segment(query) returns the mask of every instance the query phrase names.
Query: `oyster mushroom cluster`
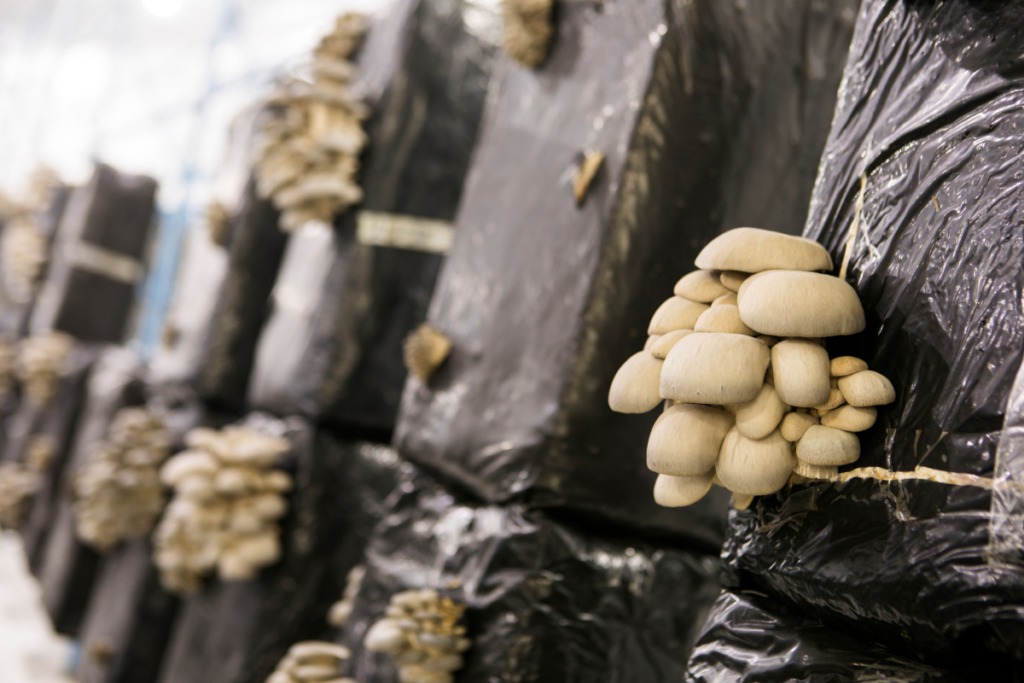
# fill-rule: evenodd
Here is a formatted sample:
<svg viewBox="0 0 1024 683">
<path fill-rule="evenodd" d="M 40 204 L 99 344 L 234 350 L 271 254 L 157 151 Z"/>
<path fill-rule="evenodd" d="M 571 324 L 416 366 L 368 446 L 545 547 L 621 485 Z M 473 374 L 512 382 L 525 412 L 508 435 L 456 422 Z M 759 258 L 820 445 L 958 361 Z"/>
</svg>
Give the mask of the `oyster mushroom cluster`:
<svg viewBox="0 0 1024 683">
<path fill-rule="evenodd" d="M 462 653 L 471 648 L 472 642 L 465 634 L 466 630 L 459 622 L 466 607 L 431 589 L 405 591 L 393 595 L 382 619 L 373 624 L 364 637 L 364 647 L 369 651 L 391 653 L 398 670 L 399 683 L 453 683 L 453 673 L 463 667 Z"/>
<path fill-rule="evenodd" d="M 123 540 L 148 536 L 164 506 L 165 497 L 158 470 L 171 451 L 171 437 L 162 420 L 144 408 L 121 408 L 112 421 L 106 439 L 96 444 L 87 462 L 75 480 L 75 498 L 76 532 L 81 541 L 105 553 Z"/>
<path fill-rule="evenodd" d="M 329 624 L 335 627 L 343 627 L 350 617 L 366 571 L 364 565 L 356 565 L 349 571 L 345 588 L 342 599 L 332 605 L 329 611 L 327 620 Z"/>
<path fill-rule="evenodd" d="M 653 426 L 647 448 L 648 467 L 659 474 L 653 494 L 657 503 L 671 507 L 695 504 L 715 483 L 732 491 L 736 508 L 746 508 L 754 496 L 771 494 L 783 488 L 794 474 L 811 479 L 827 479 L 836 475 L 838 466 L 854 463 L 861 453 L 857 433 L 874 425 L 877 406 L 895 401 L 895 390 L 887 378 L 869 369 L 864 361 L 848 356 L 830 359 L 823 342 L 827 337 L 856 334 L 865 328 L 865 315 L 856 291 L 846 281 L 819 271 L 832 271 L 832 259 L 822 246 L 810 240 L 752 228 L 739 228 L 720 235 L 706 246 L 695 259 L 699 270 L 684 276 L 674 287 L 674 296 L 661 305 L 653 316 L 645 349 L 629 358 L 617 372 L 608 395 L 611 408 L 619 412 L 642 414 L 665 402 L 665 410 Z"/>
<path fill-rule="evenodd" d="M 350 653 L 347 648 L 333 643 L 320 641 L 304 641 L 292 646 L 265 683 L 354 683 L 353 679 L 340 676 L 340 664 L 350 658 Z"/>
<path fill-rule="evenodd" d="M 51 437 L 44 435 L 34 435 L 27 444 L 25 463 L 11 462 L 0 465 L 0 527 L 13 528 L 21 524 L 27 512 L 29 502 L 42 486 L 43 475 L 48 469 L 56 447 Z"/>
<path fill-rule="evenodd" d="M 356 180 L 359 163 L 358 156 L 368 140 L 362 125 L 369 110 L 348 88 L 357 68 L 349 59 L 361 43 L 367 27 L 365 18 L 360 14 L 348 13 L 338 18 L 334 31 L 323 38 L 314 52 L 312 81 L 293 79 L 267 101 L 273 116 L 262 132 L 261 147 L 256 165 L 257 189 L 262 197 L 271 199 L 282 212 L 280 223 L 283 230 L 292 231 L 308 221 L 317 220 L 330 223 L 334 215 L 361 201 L 363 193 Z"/>
<path fill-rule="evenodd" d="M 221 580 L 232 581 L 253 578 L 261 568 L 276 563 L 281 553 L 279 520 L 288 512 L 284 494 L 292 488 L 292 477 L 275 466 L 275 461 L 291 447 L 286 439 L 268 435 L 244 427 L 230 426 L 219 431 L 203 428 L 193 430 L 185 436 L 188 449 L 173 456 L 161 467 L 160 480 L 173 490 L 173 496 L 155 533 L 155 563 L 160 571 L 162 584 L 170 590 L 185 593 L 197 590 L 205 576 L 216 569 Z"/>
<path fill-rule="evenodd" d="M 73 346 L 73 338 L 63 333 L 51 332 L 27 338 L 20 343 L 15 361 L 15 375 L 21 383 L 29 402 L 39 406 L 44 406 L 50 403 L 56 393 L 61 374 Z"/>
</svg>

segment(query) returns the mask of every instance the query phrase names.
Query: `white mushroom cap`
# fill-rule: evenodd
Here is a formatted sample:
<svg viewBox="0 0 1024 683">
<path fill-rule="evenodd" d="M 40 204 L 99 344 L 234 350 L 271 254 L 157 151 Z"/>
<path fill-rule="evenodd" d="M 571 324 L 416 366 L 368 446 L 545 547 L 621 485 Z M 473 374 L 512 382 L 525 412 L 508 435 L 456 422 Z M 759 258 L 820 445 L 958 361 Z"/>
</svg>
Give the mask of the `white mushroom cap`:
<svg viewBox="0 0 1024 683">
<path fill-rule="evenodd" d="M 821 412 L 826 412 L 834 409 L 842 405 L 846 402 L 844 397 L 839 389 L 834 387 L 830 389 L 829 399 L 824 403 L 814 407 Z"/>
<path fill-rule="evenodd" d="M 695 503 L 705 496 L 711 487 L 712 472 L 701 475 L 682 477 L 659 474 L 654 487 L 654 499 L 657 504 L 666 507 L 678 507 L 687 506 Z"/>
<path fill-rule="evenodd" d="M 780 426 L 780 432 L 784 439 L 790 442 L 795 442 L 799 441 L 810 427 L 819 424 L 819 420 L 815 417 L 806 413 L 790 412 L 783 419 Z"/>
<path fill-rule="evenodd" d="M 364 637 L 363 644 L 366 650 L 373 652 L 394 652 L 404 648 L 408 642 L 408 637 L 405 632 L 395 620 L 389 619 L 381 619 L 372 625 Z"/>
<path fill-rule="evenodd" d="M 864 361 L 858 358 L 851 356 L 842 356 L 831 359 L 830 364 L 830 372 L 833 377 L 842 377 L 868 369 L 868 364 Z"/>
<path fill-rule="evenodd" d="M 756 440 L 764 438 L 771 434 L 779 425 L 788 408 L 778 396 L 777 392 L 771 385 L 766 383 L 761 388 L 756 398 L 752 402 L 736 405 L 735 414 L 735 423 L 740 433 L 747 438 Z"/>
<path fill-rule="evenodd" d="M 771 353 L 765 345 L 748 336 L 720 333 L 688 335 L 675 344 L 664 361 L 660 381 L 661 396 L 683 402 L 716 405 L 746 403 L 755 399 L 762 386 Z"/>
<path fill-rule="evenodd" d="M 839 379 L 839 387 L 847 401 L 852 406 L 863 407 L 889 404 L 895 400 L 895 391 L 893 386 L 887 378 L 879 373 L 869 370 L 864 370 Z"/>
<path fill-rule="evenodd" d="M 725 287 L 732 292 L 738 292 L 743 283 L 750 275 L 750 273 L 735 271 L 723 271 L 720 276 L 720 280 L 724 287 Z"/>
<path fill-rule="evenodd" d="M 655 358 L 648 351 L 640 351 L 629 358 L 618 370 L 612 382 L 609 392 L 609 405 L 613 411 L 624 413 L 643 413 L 654 409 L 662 402 L 659 392 L 660 376 L 664 361 Z"/>
<path fill-rule="evenodd" d="M 174 486 L 186 477 L 197 474 L 212 476 L 220 467 L 215 458 L 203 451 L 195 450 L 186 450 L 170 458 L 162 467 L 160 471 L 161 481 L 168 486 Z"/>
<path fill-rule="evenodd" d="M 829 480 L 835 477 L 838 472 L 838 468 L 834 466 L 825 466 L 813 465 L 797 458 L 794 470 L 794 474 L 810 479 L 816 479 Z"/>
<path fill-rule="evenodd" d="M 816 338 L 859 333 L 866 327 L 865 315 L 856 290 L 843 280 L 832 276 L 816 273 L 785 271 L 769 271 L 753 275 L 744 282 L 738 294 L 739 310 L 742 321 L 758 333 L 783 337 Z"/>
<path fill-rule="evenodd" d="M 733 416 L 725 410 L 709 406 L 690 404 L 680 404 L 670 408 L 659 417 L 651 431 L 647 449 L 648 468 L 657 473 L 675 476 L 690 476 L 701 475 L 713 471 L 724 437 L 733 424 Z"/>
<path fill-rule="evenodd" d="M 688 335 L 695 333 L 691 330 L 676 330 L 660 336 L 656 342 L 650 347 L 650 352 L 654 357 L 662 360 L 666 358 L 671 349 L 679 340 Z"/>
<path fill-rule="evenodd" d="M 693 301 L 703 303 L 709 303 L 722 296 L 731 293 L 720 281 L 719 273 L 714 271 L 698 270 L 688 274 L 678 281 L 674 289 L 674 295 Z"/>
<path fill-rule="evenodd" d="M 664 302 L 655 312 L 648 329 L 649 335 L 662 334 L 681 329 L 693 329 L 696 321 L 704 311 L 708 309 L 708 305 L 687 300 L 680 297 L 672 297 Z"/>
<path fill-rule="evenodd" d="M 860 445 L 858 437 L 854 434 L 825 426 L 811 426 L 797 444 L 796 448 L 797 458 L 813 465 L 826 466 L 837 466 L 849 464 L 856 461 L 860 454 Z"/>
<path fill-rule="evenodd" d="M 717 298 L 710 303 L 712 307 L 723 305 L 727 305 L 738 306 L 738 300 L 735 293 L 730 291 L 729 293 Z"/>
<path fill-rule="evenodd" d="M 790 406 L 803 407 L 813 407 L 823 404 L 829 399 L 831 392 L 829 377 L 829 362 L 827 352 L 821 346 L 809 341 L 797 339 L 789 339 L 774 345 L 771 349 L 772 370 L 775 387 L 780 399 Z"/>
<path fill-rule="evenodd" d="M 694 331 L 701 333 L 726 333 L 752 336 L 756 333 L 740 320 L 738 307 L 730 305 L 723 305 L 719 306 L 713 306 L 700 315 L 694 326 Z"/>
<path fill-rule="evenodd" d="M 745 227 L 731 230 L 720 235 L 707 244 L 696 258 L 696 267 L 704 269 L 731 270 L 752 273 L 771 270 L 814 271 L 830 271 L 833 267 L 830 255 L 823 246 L 811 240 L 762 229 Z"/>
<path fill-rule="evenodd" d="M 873 426 L 877 418 L 877 410 L 872 407 L 858 407 L 850 405 L 843 405 L 822 416 L 821 425 L 849 432 L 858 432 L 863 431 Z"/>
<path fill-rule="evenodd" d="M 754 440 L 744 437 L 735 426 L 726 436 L 716 466 L 716 471 L 719 478 L 727 488 L 735 493 L 754 495 L 768 495 L 781 489 L 787 482 L 794 466 L 791 444 L 783 439 L 778 429 L 764 439 Z"/>
</svg>

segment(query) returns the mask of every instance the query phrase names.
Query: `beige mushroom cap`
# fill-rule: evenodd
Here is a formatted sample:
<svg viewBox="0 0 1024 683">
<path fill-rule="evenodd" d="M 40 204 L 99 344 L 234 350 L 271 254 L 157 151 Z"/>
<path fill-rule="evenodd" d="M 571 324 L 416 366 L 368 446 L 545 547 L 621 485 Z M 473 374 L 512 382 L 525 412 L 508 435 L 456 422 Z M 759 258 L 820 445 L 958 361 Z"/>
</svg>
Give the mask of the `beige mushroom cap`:
<svg viewBox="0 0 1024 683">
<path fill-rule="evenodd" d="M 825 466 L 813 465 L 797 458 L 794 470 L 794 474 L 810 479 L 829 480 L 833 479 L 838 473 L 838 468 L 835 466 Z"/>
<path fill-rule="evenodd" d="M 174 486 L 187 477 L 199 474 L 211 476 L 219 470 L 219 465 L 215 458 L 204 451 L 196 450 L 185 450 L 167 460 L 160 470 L 160 479 L 166 486 Z"/>
<path fill-rule="evenodd" d="M 838 466 L 853 463 L 860 457 L 860 445 L 858 437 L 854 434 L 825 426 L 818 425 L 810 427 L 797 444 L 796 448 L 797 458 L 813 465 L 824 466 Z"/>
<path fill-rule="evenodd" d="M 703 303 L 709 303 L 720 297 L 731 293 L 720 281 L 719 273 L 714 271 L 698 270 L 686 275 L 678 281 L 674 288 L 674 295 L 693 301 Z"/>
<path fill-rule="evenodd" d="M 679 507 L 691 505 L 697 502 L 711 489 L 712 472 L 701 475 L 681 477 L 659 474 L 654 487 L 654 499 L 657 504 L 666 507 Z"/>
<path fill-rule="evenodd" d="M 877 410 L 872 407 L 858 407 L 850 405 L 844 405 L 831 411 L 821 417 L 821 425 L 849 432 L 858 432 L 863 431 L 873 426 L 877 418 Z"/>
<path fill-rule="evenodd" d="M 650 347 L 650 353 L 656 358 L 664 360 L 668 354 L 678 341 L 689 334 L 694 334 L 693 330 L 676 330 L 660 336 L 656 342 Z"/>
<path fill-rule="evenodd" d="M 771 385 L 766 383 L 761 388 L 756 398 L 752 402 L 736 405 L 735 422 L 740 433 L 747 438 L 757 440 L 769 436 L 779 425 L 788 408 L 778 396 L 777 392 Z"/>
<path fill-rule="evenodd" d="M 624 413 L 643 413 L 654 409 L 662 402 L 659 392 L 660 376 L 664 361 L 654 358 L 648 351 L 641 351 L 632 355 L 618 370 L 612 382 L 609 392 L 609 405 L 613 411 Z"/>
<path fill-rule="evenodd" d="M 660 396 L 683 402 L 716 405 L 746 403 L 755 399 L 763 383 L 771 352 L 765 345 L 748 336 L 720 333 L 688 335 L 675 344 L 664 361 L 660 381 Z"/>
<path fill-rule="evenodd" d="M 723 271 L 720 276 L 720 281 L 726 288 L 732 292 L 738 292 L 742 284 L 750 275 L 750 273 L 735 271 Z"/>
<path fill-rule="evenodd" d="M 717 475 L 727 488 L 735 493 L 754 495 L 768 495 L 781 489 L 787 483 L 794 466 L 791 444 L 783 439 L 777 429 L 764 439 L 754 440 L 744 437 L 735 426 L 726 436 L 716 466 Z"/>
<path fill-rule="evenodd" d="M 810 427 L 819 424 L 819 420 L 815 417 L 806 413 L 792 412 L 785 415 L 780 426 L 780 433 L 786 441 L 793 442 L 799 441 Z"/>
<path fill-rule="evenodd" d="M 694 331 L 701 333 L 726 333 L 752 336 L 756 333 L 740 320 L 738 307 L 730 305 L 711 306 L 712 307 L 702 313 L 695 323 Z"/>
<path fill-rule="evenodd" d="M 833 377 L 842 377 L 868 369 L 868 364 L 864 361 L 858 358 L 851 356 L 842 356 L 831 359 L 830 364 L 830 372 Z"/>
<path fill-rule="evenodd" d="M 819 411 L 823 413 L 833 410 L 846 402 L 842 393 L 837 387 L 833 387 L 830 391 L 829 399 L 824 403 L 814 407 Z"/>
<path fill-rule="evenodd" d="M 729 293 L 717 298 L 710 303 L 712 307 L 724 305 L 738 306 L 738 300 L 735 293 L 730 291 Z"/>
<path fill-rule="evenodd" d="M 864 312 L 856 291 L 845 281 L 835 277 L 818 273 L 785 271 L 767 271 L 752 276 L 744 282 L 738 294 L 739 310 L 742 321 L 758 333 L 783 337 L 817 338 L 858 333 L 866 327 Z"/>
<path fill-rule="evenodd" d="M 839 387 L 850 406 L 864 407 L 889 404 L 895 400 L 895 391 L 893 386 L 887 378 L 879 373 L 869 370 L 864 370 L 839 379 Z"/>
<path fill-rule="evenodd" d="M 680 297 L 672 297 L 664 302 L 655 312 L 649 325 L 648 334 L 653 335 L 662 335 L 671 331 L 682 329 L 693 329 L 695 323 L 702 313 L 710 307 L 708 305 L 687 300 Z"/>
<path fill-rule="evenodd" d="M 831 392 L 829 373 L 829 361 L 827 353 L 821 346 L 809 341 L 798 339 L 787 339 L 771 347 L 772 370 L 775 386 L 781 400 L 789 405 L 799 407 L 815 407 L 823 404 L 829 399 Z"/>
<path fill-rule="evenodd" d="M 731 270 L 752 273 L 771 270 L 814 271 L 830 271 L 833 267 L 830 255 L 823 246 L 811 240 L 762 229 L 745 227 L 731 230 L 720 235 L 706 245 L 696 258 L 696 267 L 704 269 Z"/>
<path fill-rule="evenodd" d="M 733 493 L 733 506 L 735 510 L 742 511 L 748 509 L 752 502 L 755 496 L 746 494 Z"/>
<path fill-rule="evenodd" d="M 657 473 L 674 476 L 689 476 L 702 475 L 713 471 L 723 440 L 733 423 L 733 416 L 727 411 L 710 406 L 691 404 L 680 404 L 670 408 L 659 417 L 651 431 L 647 449 L 648 468 Z"/>
</svg>

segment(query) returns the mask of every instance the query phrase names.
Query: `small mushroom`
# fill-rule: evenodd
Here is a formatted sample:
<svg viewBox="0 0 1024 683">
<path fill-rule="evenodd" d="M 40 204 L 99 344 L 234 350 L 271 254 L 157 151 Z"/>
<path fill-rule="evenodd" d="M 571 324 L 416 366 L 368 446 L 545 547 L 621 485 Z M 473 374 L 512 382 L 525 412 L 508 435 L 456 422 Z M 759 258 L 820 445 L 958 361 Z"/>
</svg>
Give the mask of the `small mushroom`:
<svg viewBox="0 0 1024 683">
<path fill-rule="evenodd" d="M 750 273 L 772 270 L 807 271 L 831 271 L 833 267 L 830 255 L 823 246 L 811 240 L 766 230 L 746 227 L 727 231 L 708 243 L 695 259 L 697 267 L 703 269 L 732 270 Z"/>
<path fill-rule="evenodd" d="M 663 360 L 679 340 L 688 335 L 695 333 L 691 330 L 676 330 L 660 336 L 650 349 L 651 354 L 656 358 Z"/>
<path fill-rule="evenodd" d="M 742 511 L 748 509 L 752 502 L 755 496 L 753 495 L 733 493 L 733 507 L 738 511 Z"/>
<path fill-rule="evenodd" d="M 738 307 L 729 305 L 721 306 L 713 306 L 701 314 L 694 325 L 694 331 L 701 333 L 727 333 L 754 336 L 754 332 L 740 320 Z"/>
<path fill-rule="evenodd" d="M 591 183 L 597 174 L 601 167 L 605 158 L 604 153 L 597 151 L 589 150 L 584 152 L 583 159 L 581 163 L 574 172 L 572 184 L 574 198 L 577 206 L 581 206 L 585 199 Z"/>
<path fill-rule="evenodd" d="M 437 369 L 448 357 L 452 349 L 452 342 L 442 333 L 427 323 L 423 323 L 405 339 L 403 350 L 406 367 L 423 383 L 427 383 Z"/>
<path fill-rule="evenodd" d="M 863 431 L 873 426 L 877 418 L 877 410 L 872 407 L 858 407 L 850 405 L 844 405 L 830 411 L 821 418 L 821 425 L 849 432 L 858 432 Z"/>
<path fill-rule="evenodd" d="M 869 370 L 863 370 L 841 378 L 838 380 L 839 387 L 850 406 L 865 407 L 890 404 L 895 400 L 895 391 L 893 386 L 887 378 L 879 373 Z"/>
<path fill-rule="evenodd" d="M 829 398 L 825 403 L 814 407 L 821 412 L 828 412 L 846 403 L 841 391 L 837 388 L 831 388 L 830 391 Z"/>
<path fill-rule="evenodd" d="M 703 312 L 709 309 L 708 305 L 695 302 L 679 297 L 672 297 L 664 302 L 655 312 L 648 329 L 648 335 L 661 335 L 672 331 L 684 329 L 692 330 L 697 320 Z"/>
<path fill-rule="evenodd" d="M 729 290 L 734 293 L 738 292 L 743 283 L 750 275 L 750 273 L 735 271 L 723 271 L 720 275 L 720 282 Z"/>
<path fill-rule="evenodd" d="M 710 303 L 712 307 L 725 305 L 738 306 L 738 299 L 735 293 L 729 292 L 728 294 L 718 297 Z"/>
<path fill-rule="evenodd" d="M 740 433 L 747 438 L 757 440 L 769 436 L 779 425 L 789 407 L 779 397 L 772 385 L 766 383 L 761 388 L 756 398 L 751 402 L 737 405 L 735 413 L 735 424 Z"/>
<path fill-rule="evenodd" d="M 856 461 L 860 454 L 860 444 L 856 435 L 848 432 L 820 425 L 816 425 L 809 428 L 801 439 L 797 442 L 796 449 L 797 457 L 807 463 L 820 466 L 837 466 L 849 464 Z"/>
<path fill-rule="evenodd" d="M 833 377 L 842 377 L 856 373 L 868 369 L 868 364 L 864 361 L 858 358 L 851 356 L 842 356 L 831 359 L 830 364 L 830 372 Z"/>
<path fill-rule="evenodd" d="M 659 393 L 660 377 L 664 361 L 657 359 L 650 352 L 642 351 L 630 357 L 619 369 L 613 379 L 609 392 L 609 405 L 613 411 L 624 413 L 643 413 L 655 409 L 661 402 L 662 398 Z"/>
<path fill-rule="evenodd" d="M 755 399 L 762 386 L 771 354 L 767 347 L 751 337 L 735 334 L 709 333 L 688 335 L 675 344 L 664 361 L 660 381 L 660 392 L 662 397 L 684 402 L 717 405 L 747 403 Z"/>
<path fill-rule="evenodd" d="M 758 333 L 783 337 L 813 338 L 855 334 L 863 330 L 866 325 L 863 309 L 856 291 L 848 283 L 835 277 L 818 273 L 787 271 L 769 271 L 753 275 L 744 282 L 738 294 L 739 310 L 742 321 Z"/>
<path fill-rule="evenodd" d="M 741 434 L 737 427 L 733 427 L 725 437 L 716 466 L 717 475 L 727 488 L 735 493 L 751 495 L 768 495 L 781 489 L 788 481 L 794 466 L 791 444 L 784 440 L 778 430 L 761 440 L 748 439 Z"/>
<path fill-rule="evenodd" d="M 806 413 L 796 412 L 789 412 L 782 420 L 780 427 L 780 433 L 786 441 L 795 442 L 799 441 L 810 427 L 819 424 L 819 419 Z"/>
<path fill-rule="evenodd" d="M 675 476 L 659 474 L 654 487 L 654 499 L 657 504 L 666 507 L 681 507 L 694 504 L 704 497 L 711 488 L 712 472 L 694 476 Z"/>
<path fill-rule="evenodd" d="M 829 364 L 827 352 L 820 346 L 809 341 L 797 339 L 787 339 L 771 347 L 772 368 L 775 387 L 780 399 L 788 405 L 799 407 L 815 407 L 823 404 L 829 399 L 831 392 L 829 380 Z"/>
<path fill-rule="evenodd" d="M 723 296 L 731 295 L 733 293 L 721 283 L 719 273 L 715 271 L 699 270 L 686 275 L 678 281 L 674 288 L 674 295 L 700 303 L 710 303 Z"/>
<path fill-rule="evenodd" d="M 651 431 L 647 449 L 648 468 L 657 473 L 675 476 L 694 476 L 712 472 L 725 435 L 733 425 L 734 420 L 731 414 L 719 408 L 693 404 L 679 404 L 668 409 L 659 417 Z"/>
</svg>

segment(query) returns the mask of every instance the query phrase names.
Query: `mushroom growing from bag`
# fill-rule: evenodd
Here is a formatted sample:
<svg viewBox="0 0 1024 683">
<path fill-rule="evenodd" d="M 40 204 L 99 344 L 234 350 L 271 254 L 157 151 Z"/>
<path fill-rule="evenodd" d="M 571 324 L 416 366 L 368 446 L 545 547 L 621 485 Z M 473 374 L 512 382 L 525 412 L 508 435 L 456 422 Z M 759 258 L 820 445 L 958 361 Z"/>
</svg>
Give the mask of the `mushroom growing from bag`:
<svg viewBox="0 0 1024 683">
<path fill-rule="evenodd" d="M 666 405 L 651 431 L 647 452 L 648 467 L 659 474 L 653 493 L 657 503 L 671 507 L 694 504 L 715 484 L 733 491 L 735 508 L 744 510 L 755 496 L 776 493 L 792 481 L 833 478 L 839 467 L 853 463 L 860 455 L 858 432 L 871 428 L 877 419 L 877 406 L 893 402 L 896 395 L 892 384 L 860 359 L 848 355 L 830 359 L 825 345 L 827 337 L 856 334 L 865 328 L 867 320 L 855 289 L 844 281 L 820 271 L 831 271 L 833 261 L 824 247 L 810 240 L 753 228 L 737 228 L 711 241 L 696 258 L 697 270 L 681 277 L 672 294 L 653 314 L 645 348 L 627 359 L 612 381 L 608 405 L 617 412 L 642 413 Z"/>
</svg>

